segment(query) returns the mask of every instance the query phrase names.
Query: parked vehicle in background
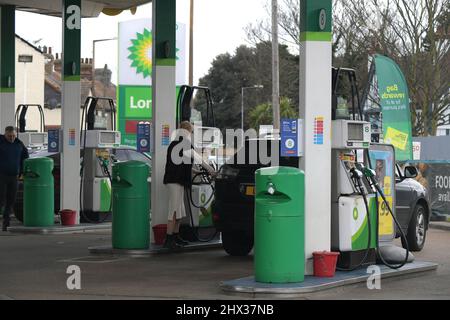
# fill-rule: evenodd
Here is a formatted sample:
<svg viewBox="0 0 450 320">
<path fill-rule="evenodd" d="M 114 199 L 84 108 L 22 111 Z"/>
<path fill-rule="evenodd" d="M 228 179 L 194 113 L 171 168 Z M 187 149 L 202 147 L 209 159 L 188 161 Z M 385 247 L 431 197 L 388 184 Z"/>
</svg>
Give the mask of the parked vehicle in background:
<svg viewBox="0 0 450 320">
<path fill-rule="evenodd" d="M 425 187 L 414 179 L 419 175 L 415 166 L 406 166 L 403 170 L 397 163 L 396 168 L 396 182 L 395 186 L 396 194 L 396 215 L 405 234 L 411 251 L 421 251 L 425 245 L 426 235 L 431 217 L 431 209 L 429 193 Z M 400 237 L 400 233 L 397 231 L 397 237 Z"/>
<path fill-rule="evenodd" d="M 44 149 L 36 150 L 30 153 L 30 158 L 37 158 L 48 157 L 54 160 L 54 165 L 53 174 L 54 178 L 54 203 L 55 213 L 58 213 L 60 209 L 60 153 L 51 153 Z M 144 162 L 151 168 L 151 156 L 137 152 L 135 148 L 124 146 L 113 150 L 112 157 L 115 163 L 134 160 Z M 23 223 L 23 182 L 20 180 L 18 188 L 17 198 L 14 211 L 16 218 Z M 81 152 L 81 157 L 83 157 L 83 149 Z M 81 164 L 82 159 L 80 159 Z"/>
</svg>

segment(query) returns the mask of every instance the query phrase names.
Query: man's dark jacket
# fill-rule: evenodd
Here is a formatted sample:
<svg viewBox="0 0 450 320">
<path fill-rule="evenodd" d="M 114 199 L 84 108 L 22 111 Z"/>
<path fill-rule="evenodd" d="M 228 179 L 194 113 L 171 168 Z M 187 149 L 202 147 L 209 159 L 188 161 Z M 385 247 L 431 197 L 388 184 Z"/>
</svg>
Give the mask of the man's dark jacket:
<svg viewBox="0 0 450 320">
<path fill-rule="evenodd" d="M 29 157 L 28 150 L 20 140 L 16 138 L 13 143 L 8 142 L 4 135 L 0 135 L 0 175 L 9 176 L 17 176 L 22 174 L 24 160 Z"/>
</svg>

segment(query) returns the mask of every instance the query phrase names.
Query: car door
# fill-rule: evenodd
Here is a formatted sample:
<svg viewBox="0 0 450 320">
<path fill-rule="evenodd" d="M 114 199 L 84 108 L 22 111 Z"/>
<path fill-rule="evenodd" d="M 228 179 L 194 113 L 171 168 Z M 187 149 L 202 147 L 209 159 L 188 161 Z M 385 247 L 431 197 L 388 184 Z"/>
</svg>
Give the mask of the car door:
<svg viewBox="0 0 450 320">
<path fill-rule="evenodd" d="M 407 229 L 409 221 L 412 203 L 413 199 L 413 191 L 408 181 L 408 179 L 404 179 L 399 167 L 400 166 L 396 166 L 396 215 L 398 220 L 404 231 Z"/>
</svg>

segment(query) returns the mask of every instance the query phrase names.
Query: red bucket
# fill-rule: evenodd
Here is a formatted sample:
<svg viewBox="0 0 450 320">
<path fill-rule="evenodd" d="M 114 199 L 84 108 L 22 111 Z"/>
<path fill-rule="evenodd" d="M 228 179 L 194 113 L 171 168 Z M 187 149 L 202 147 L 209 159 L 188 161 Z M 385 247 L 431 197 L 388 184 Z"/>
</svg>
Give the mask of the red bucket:
<svg viewBox="0 0 450 320">
<path fill-rule="evenodd" d="M 76 218 L 77 216 L 76 211 L 72 210 L 62 210 L 61 212 L 60 210 L 61 224 L 64 226 L 72 226 L 76 224 Z"/>
<path fill-rule="evenodd" d="M 153 227 L 153 230 L 155 242 L 156 245 L 163 245 L 166 237 L 167 231 L 167 225 L 165 224 L 161 224 Z"/>
<path fill-rule="evenodd" d="M 314 276 L 319 277 L 334 277 L 335 274 L 337 261 L 340 254 L 337 252 L 330 252 L 325 251 L 321 252 L 313 252 L 314 262 Z"/>
</svg>

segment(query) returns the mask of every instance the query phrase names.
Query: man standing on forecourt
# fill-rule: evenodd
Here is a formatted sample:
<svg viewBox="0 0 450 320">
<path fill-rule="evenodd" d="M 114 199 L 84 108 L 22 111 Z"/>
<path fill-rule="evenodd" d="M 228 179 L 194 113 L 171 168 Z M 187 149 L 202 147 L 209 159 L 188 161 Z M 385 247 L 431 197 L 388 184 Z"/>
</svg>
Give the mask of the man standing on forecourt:
<svg viewBox="0 0 450 320">
<path fill-rule="evenodd" d="M 18 180 L 23 171 L 23 163 L 25 159 L 29 158 L 28 150 L 21 141 L 17 138 L 17 134 L 15 128 L 11 126 L 6 127 L 4 135 L 0 135 L 0 209 L 3 209 L 3 219 L 2 230 L 7 232 L 10 222 L 10 215 L 13 211 L 16 199 Z"/>
</svg>

